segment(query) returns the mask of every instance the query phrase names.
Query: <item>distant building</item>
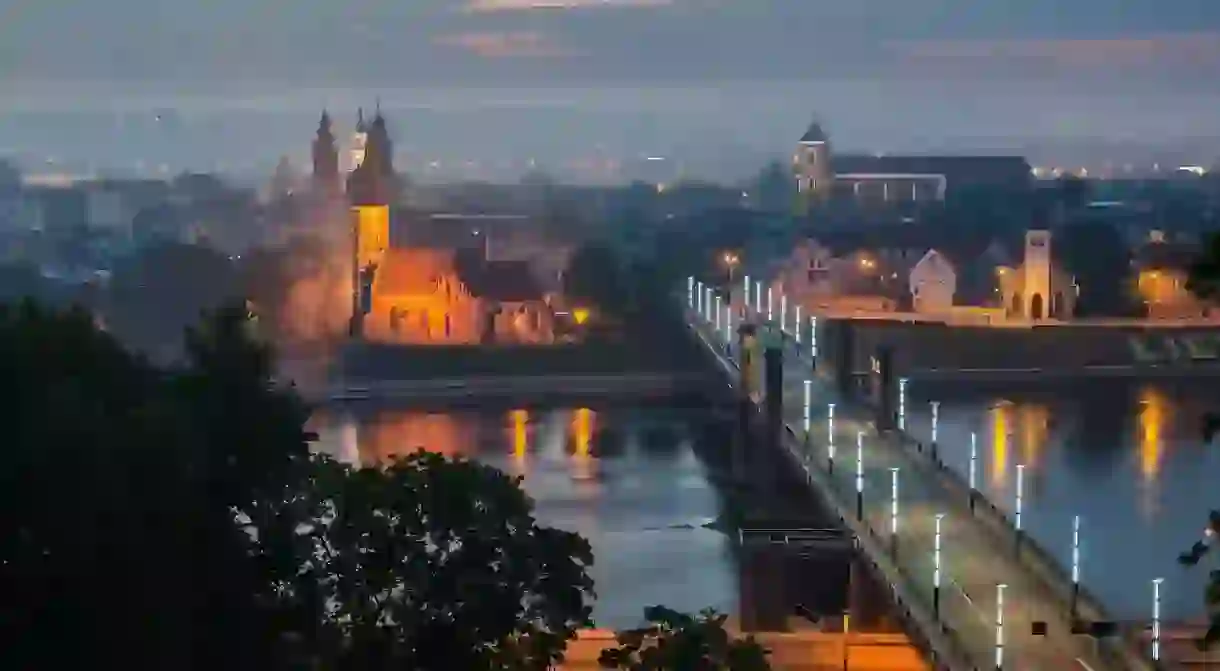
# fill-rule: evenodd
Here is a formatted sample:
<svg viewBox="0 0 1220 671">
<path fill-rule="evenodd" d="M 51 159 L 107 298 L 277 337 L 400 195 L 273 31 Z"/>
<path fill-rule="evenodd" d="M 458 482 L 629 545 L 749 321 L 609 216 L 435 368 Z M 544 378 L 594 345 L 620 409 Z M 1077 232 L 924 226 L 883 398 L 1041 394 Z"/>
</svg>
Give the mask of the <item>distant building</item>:
<svg viewBox="0 0 1220 671">
<path fill-rule="evenodd" d="M 957 275 L 953 264 L 943 255 L 934 249 L 930 249 L 912 269 L 909 276 L 910 290 L 912 297 L 912 306 L 915 312 L 926 313 L 943 313 L 949 311 L 954 305 Z"/>
<path fill-rule="evenodd" d="M 1070 319 L 1074 314 L 1079 291 L 1074 279 L 1056 261 L 1052 253 L 1052 233 L 1046 230 L 1027 231 L 1023 262 L 1016 268 L 1002 267 L 998 270 L 1000 291 L 1006 316 L 1010 318 L 1036 321 L 1046 319 Z"/>
<path fill-rule="evenodd" d="M 950 192 L 977 187 L 1010 191 L 1023 191 L 1033 188 L 1032 168 L 1022 156 L 859 155 L 835 154 L 828 136 L 818 123 L 814 122 L 800 139 L 793 157 L 793 168 L 798 190 L 806 201 L 846 198 L 859 202 L 874 203 L 932 202 L 945 200 Z"/>
</svg>

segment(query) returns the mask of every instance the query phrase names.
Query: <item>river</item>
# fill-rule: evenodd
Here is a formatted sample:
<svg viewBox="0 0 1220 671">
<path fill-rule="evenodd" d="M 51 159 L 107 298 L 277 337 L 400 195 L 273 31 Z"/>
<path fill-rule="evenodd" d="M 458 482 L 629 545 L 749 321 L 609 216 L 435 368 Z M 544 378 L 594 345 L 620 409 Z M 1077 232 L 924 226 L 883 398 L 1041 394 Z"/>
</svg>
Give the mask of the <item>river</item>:
<svg viewBox="0 0 1220 671">
<path fill-rule="evenodd" d="M 691 410 L 572 408 L 427 412 L 398 407 L 320 410 L 310 422 L 319 435 L 318 448 L 350 462 L 373 463 L 422 447 L 448 455 L 469 457 L 523 477 L 523 486 L 535 502 L 539 522 L 579 533 L 591 543 L 596 560 L 591 572 L 598 592 L 593 617 L 598 626 L 617 628 L 639 624 L 644 606 L 660 604 L 691 612 L 710 606 L 730 614 L 738 613 L 739 577 L 726 535 L 704 527 L 720 515 L 718 496 L 691 445 Z M 608 430 L 620 440 L 601 441 Z"/>
</svg>

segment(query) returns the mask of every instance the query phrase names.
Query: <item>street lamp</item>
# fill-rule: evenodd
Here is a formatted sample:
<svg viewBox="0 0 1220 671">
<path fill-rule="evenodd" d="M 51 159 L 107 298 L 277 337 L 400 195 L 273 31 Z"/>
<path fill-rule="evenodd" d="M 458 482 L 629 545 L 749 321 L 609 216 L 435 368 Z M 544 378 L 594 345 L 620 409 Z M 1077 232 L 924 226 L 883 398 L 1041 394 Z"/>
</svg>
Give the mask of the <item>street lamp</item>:
<svg viewBox="0 0 1220 671">
<path fill-rule="evenodd" d="M 762 304 L 762 290 L 761 281 L 757 280 L 755 281 L 756 307 L 755 311 L 761 316 L 763 311 Z"/>
<path fill-rule="evenodd" d="M 1153 613 L 1152 636 L 1152 643 L 1151 652 L 1154 663 L 1159 662 L 1160 658 L 1161 626 L 1161 585 L 1165 580 L 1162 578 L 1157 578 L 1152 580 L 1153 590 Z"/>
<path fill-rule="evenodd" d="M 939 409 L 940 403 L 937 401 L 931 401 L 931 455 L 934 462 L 937 457 L 938 448 L 939 420 Z"/>
<path fill-rule="evenodd" d="M 694 289 L 695 281 L 693 276 L 688 276 L 687 286 L 688 288 L 688 308 L 693 309 L 695 300 L 694 297 Z"/>
<path fill-rule="evenodd" d="M 863 453 L 864 431 L 858 431 L 857 436 L 856 484 L 857 512 L 858 520 L 863 521 Z"/>
<path fill-rule="evenodd" d="M 810 316 L 810 354 L 815 363 L 818 355 L 817 332 L 817 316 Z"/>
<path fill-rule="evenodd" d="M 945 514 L 940 513 L 935 516 L 934 543 L 933 598 L 933 605 L 934 615 L 939 621 L 940 613 L 941 564 L 942 538 L 942 524 Z"/>
<path fill-rule="evenodd" d="M 908 378 L 900 378 L 898 382 L 899 395 L 898 400 L 898 427 L 900 431 L 906 431 L 906 407 Z"/>
<path fill-rule="evenodd" d="M 771 286 L 767 286 L 766 314 L 768 323 L 774 320 L 773 309 L 773 290 Z"/>
<path fill-rule="evenodd" d="M 1081 517 L 1077 514 L 1073 520 L 1072 549 L 1071 559 L 1072 563 L 1071 571 L 1072 583 L 1071 614 L 1073 620 L 1077 618 L 1080 576 L 1080 539 Z"/>
<path fill-rule="evenodd" d="M 835 456 L 835 433 L 834 429 L 835 413 L 835 404 L 831 402 L 828 406 L 828 472 L 833 476 Z"/>
<path fill-rule="evenodd" d="M 995 658 L 995 667 L 996 671 L 1002 671 L 1003 667 L 1004 639 L 1004 593 L 1007 585 L 1002 583 L 997 585 L 996 604 Z"/>
<path fill-rule="evenodd" d="M 890 523 L 892 553 L 897 554 L 898 536 L 899 498 L 899 468 L 891 467 L 891 500 Z"/>
<path fill-rule="evenodd" d="M 787 321 L 786 317 L 787 313 L 787 303 L 786 294 L 780 293 L 780 328 L 781 334 L 786 332 L 786 327 Z"/>
<path fill-rule="evenodd" d="M 696 283 L 697 289 L 697 296 L 696 300 L 697 314 L 702 315 L 704 311 L 703 305 L 704 291 L 703 281 L 699 281 Z"/>
<path fill-rule="evenodd" d="M 803 415 L 803 425 L 806 443 L 808 443 L 811 426 L 811 389 L 812 381 L 809 379 L 805 379 L 803 385 L 804 396 Z"/>
<path fill-rule="evenodd" d="M 716 332 L 721 332 L 721 299 L 719 294 L 716 294 L 714 298 L 715 328 Z"/>
<path fill-rule="evenodd" d="M 1022 520 L 1023 508 L 1024 464 L 1018 464 L 1016 467 L 1016 483 L 1014 524 L 1016 535 L 1016 546 L 1019 551 L 1023 535 Z"/>
<path fill-rule="evenodd" d="M 750 302 L 750 298 L 751 282 L 750 277 L 747 273 L 743 278 L 743 306 L 748 309 Z"/>
<path fill-rule="evenodd" d="M 977 462 L 978 458 L 977 441 L 977 433 L 972 431 L 970 435 L 969 475 L 969 505 L 972 512 L 974 511 L 977 494 Z"/>
<path fill-rule="evenodd" d="M 801 333 L 802 329 L 801 310 L 801 306 L 799 303 L 794 306 L 794 337 L 795 341 L 798 346 L 802 343 L 802 339 Z"/>
</svg>

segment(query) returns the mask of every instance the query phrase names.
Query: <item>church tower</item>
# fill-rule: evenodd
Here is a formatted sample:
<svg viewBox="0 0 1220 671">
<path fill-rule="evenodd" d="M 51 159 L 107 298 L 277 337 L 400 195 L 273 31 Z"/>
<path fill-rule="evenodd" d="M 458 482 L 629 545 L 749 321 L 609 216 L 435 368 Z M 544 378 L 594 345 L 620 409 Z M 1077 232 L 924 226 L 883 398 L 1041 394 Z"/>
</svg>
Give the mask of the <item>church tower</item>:
<svg viewBox="0 0 1220 671">
<path fill-rule="evenodd" d="M 364 316 L 371 312 L 375 277 L 389 245 L 390 206 L 394 199 L 394 178 L 392 160 L 386 153 L 391 147 L 384 119 L 379 112 L 369 130 L 367 143 L 359 166 L 349 176 L 347 188 L 352 228 L 353 282 L 353 300 L 350 332 L 353 337 L 360 337 L 363 333 Z"/>
<path fill-rule="evenodd" d="M 1027 309 L 1027 316 L 1032 320 L 1049 318 L 1052 295 L 1052 285 L 1051 231 L 1045 230 L 1029 230 L 1026 234 L 1023 269 L 1024 277 L 1024 303 Z"/>
<path fill-rule="evenodd" d="M 363 163 L 366 153 L 366 147 L 368 139 L 367 127 L 364 118 L 362 109 L 358 109 L 358 117 L 349 152 L 349 159 L 348 172 L 354 172 Z"/>
<path fill-rule="evenodd" d="M 832 194 L 835 176 L 831 162 L 831 148 L 829 140 L 819 123 L 815 119 L 799 141 L 793 157 L 793 172 L 801 199 L 805 204 L 814 199 L 826 199 Z"/>
<path fill-rule="evenodd" d="M 312 147 L 313 175 L 314 187 L 318 192 L 329 195 L 337 193 L 341 186 L 339 171 L 339 158 L 330 118 L 326 111 L 323 111 Z"/>
</svg>

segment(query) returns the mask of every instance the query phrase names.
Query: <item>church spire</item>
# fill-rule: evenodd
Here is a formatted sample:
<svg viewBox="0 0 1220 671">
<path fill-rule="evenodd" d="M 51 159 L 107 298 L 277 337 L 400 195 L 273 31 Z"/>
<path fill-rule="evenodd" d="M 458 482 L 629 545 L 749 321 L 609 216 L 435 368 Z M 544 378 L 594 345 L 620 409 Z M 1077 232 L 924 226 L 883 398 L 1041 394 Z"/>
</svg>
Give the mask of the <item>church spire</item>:
<svg viewBox="0 0 1220 671">
<path fill-rule="evenodd" d="M 313 177 L 315 184 L 327 190 L 336 190 L 339 186 L 339 165 L 338 152 L 330 118 L 326 110 L 323 110 L 312 148 L 313 170 Z"/>
</svg>

